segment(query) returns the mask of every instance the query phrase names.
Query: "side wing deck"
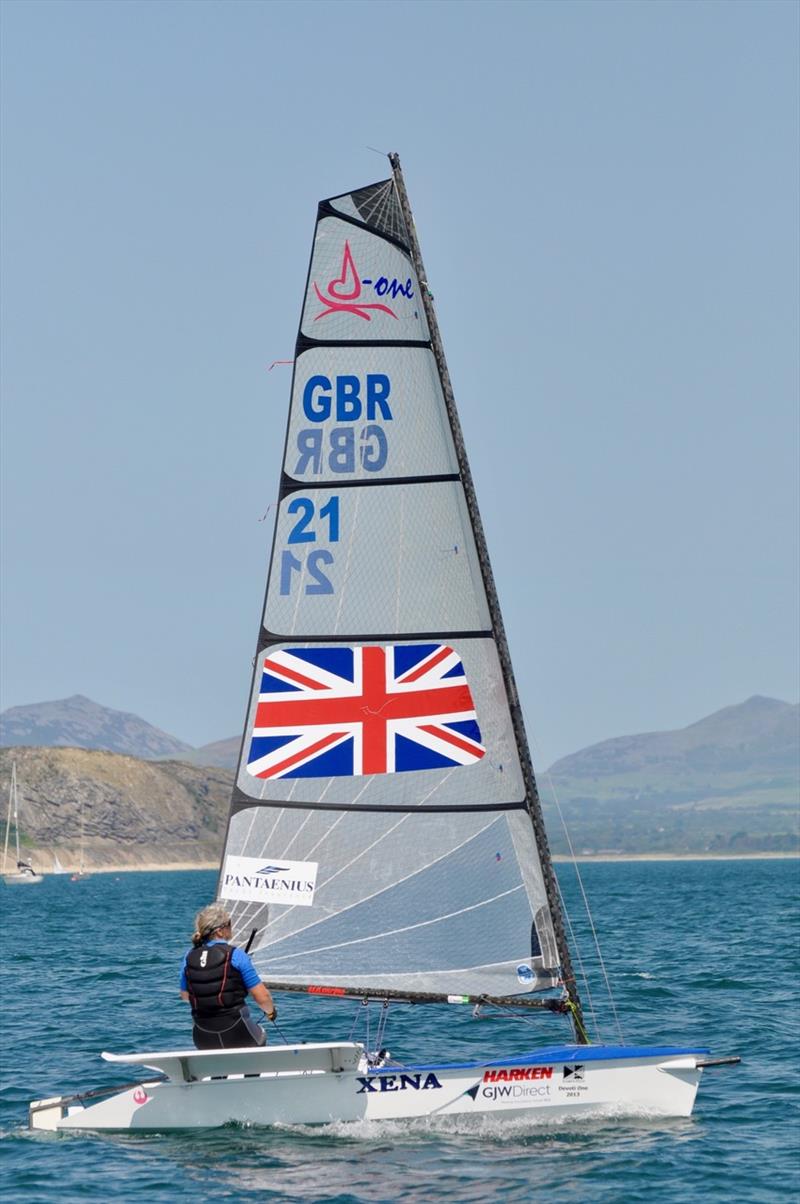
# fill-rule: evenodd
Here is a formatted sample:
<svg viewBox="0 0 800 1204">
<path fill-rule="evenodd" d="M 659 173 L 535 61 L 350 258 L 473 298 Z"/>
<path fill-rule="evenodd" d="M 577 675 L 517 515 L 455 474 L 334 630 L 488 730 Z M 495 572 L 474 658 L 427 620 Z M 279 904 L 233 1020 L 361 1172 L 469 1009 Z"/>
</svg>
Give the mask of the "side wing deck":
<svg viewBox="0 0 800 1204">
<path fill-rule="evenodd" d="M 364 1054 L 363 1044 L 351 1042 L 290 1045 L 286 1046 L 202 1051 L 194 1049 L 189 1050 L 122 1054 L 102 1053 L 103 1059 L 111 1063 L 144 1066 L 164 1074 L 173 1082 L 185 1083 L 234 1075 L 259 1075 L 273 1073 L 314 1073 L 356 1071 Z"/>
</svg>

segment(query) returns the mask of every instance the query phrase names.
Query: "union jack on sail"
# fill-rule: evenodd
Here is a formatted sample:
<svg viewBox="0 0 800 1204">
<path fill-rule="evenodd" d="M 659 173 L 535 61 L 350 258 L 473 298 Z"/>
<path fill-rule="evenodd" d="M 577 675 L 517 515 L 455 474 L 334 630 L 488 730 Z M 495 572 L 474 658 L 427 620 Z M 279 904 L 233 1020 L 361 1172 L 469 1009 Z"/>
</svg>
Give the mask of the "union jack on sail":
<svg viewBox="0 0 800 1204">
<path fill-rule="evenodd" d="M 485 756 L 474 705 L 461 659 L 450 647 L 440 644 L 402 644 L 385 646 L 288 648 L 269 653 L 263 661 L 261 684 L 248 757 L 248 772 L 257 778 L 333 777 L 396 773 L 468 765 Z"/>
</svg>

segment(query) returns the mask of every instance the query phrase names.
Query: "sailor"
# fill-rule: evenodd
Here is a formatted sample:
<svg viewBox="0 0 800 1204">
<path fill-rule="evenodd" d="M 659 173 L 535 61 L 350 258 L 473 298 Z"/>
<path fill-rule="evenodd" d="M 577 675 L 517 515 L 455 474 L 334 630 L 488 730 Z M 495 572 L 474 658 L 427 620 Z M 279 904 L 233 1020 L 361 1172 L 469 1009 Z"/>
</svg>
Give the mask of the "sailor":
<svg viewBox="0 0 800 1204">
<path fill-rule="evenodd" d="M 248 992 L 270 1021 L 275 1021 L 277 1011 L 270 992 L 263 983 L 248 954 L 229 943 L 232 935 L 231 917 L 225 906 L 217 901 L 202 909 L 196 916 L 192 948 L 185 956 L 180 979 L 180 995 L 192 1007 L 194 1044 L 199 1049 L 234 1048 L 265 1045 L 266 1032 L 251 1016 L 245 1002 Z"/>
</svg>

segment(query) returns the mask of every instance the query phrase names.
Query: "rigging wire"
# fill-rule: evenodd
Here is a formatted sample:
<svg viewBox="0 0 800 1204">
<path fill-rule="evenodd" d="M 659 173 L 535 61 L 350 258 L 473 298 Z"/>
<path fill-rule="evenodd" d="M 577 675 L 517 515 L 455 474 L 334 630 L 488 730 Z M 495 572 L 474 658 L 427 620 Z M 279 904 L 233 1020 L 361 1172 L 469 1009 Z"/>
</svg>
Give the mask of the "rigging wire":
<svg viewBox="0 0 800 1204">
<path fill-rule="evenodd" d="M 493 1000 L 490 1004 L 480 1002 L 475 1005 L 472 1012 L 472 1018 L 476 1020 L 487 1020 L 498 1019 L 503 1020 L 509 1018 L 519 1019 L 526 1024 L 538 1027 L 542 1018 L 523 1011 L 515 1010 L 516 1006 L 514 1003 L 502 1003 Z M 498 1015 L 480 1010 L 489 1006 L 497 1010 Z"/>
<path fill-rule="evenodd" d="M 377 1057 L 380 1057 L 383 1051 L 382 1048 L 388 1016 L 389 1000 L 385 999 L 382 1003 L 375 1043 L 375 1052 Z"/>
<path fill-rule="evenodd" d="M 561 908 L 568 932 L 569 947 L 574 951 L 582 984 L 582 992 L 585 996 L 595 1032 L 600 1037 L 600 1026 L 586 968 L 583 962 L 580 946 L 558 876 L 554 874 L 555 881 Z M 580 882 L 574 850 L 566 822 L 560 807 L 549 772 L 546 776 L 554 795 L 556 806 L 565 834 L 575 870 Z M 598 954 L 602 962 L 596 933 L 592 922 L 588 901 L 581 882 L 581 890 L 583 894 L 584 904 L 593 932 Z M 531 754 L 535 754 L 538 762 L 538 750 L 533 739 L 529 738 Z M 578 1017 L 572 1012 L 573 1023 L 577 1026 Z M 584 1036 L 586 1036 L 586 1028 L 581 1024 Z M 569 994 L 565 982 L 564 989 L 569 998 Z"/>
<path fill-rule="evenodd" d="M 291 1043 L 289 1041 L 278 1024 L 276 1018 L 272 1018 L 271 1022 L 275 1027 L 285 1045 L 289 1045 Z M 269 1020 L 269 1017 L 266 1018 Z"/>
<path fill-rule="evenodd" d="M 359 1022 L 360 1017 L 362 1013 L 362 1009 L 368 1006 L 368 999 L 365 998 L 360 1000 L 359 1004 L 355 1012 L 350 1032 L 348 1038 L 349 1041 L 353 1041 Z"/>
<path fill-rule="evenodd" d="M 370 1013 L 370 999 L 366 997 L 360 1000 L 355 1013 L 348 1040 L 353 1041 L 362 1016 L 365 1020 L 366 1033 L 362 1042 L 369 1066 L 377 1066 L 391 1063 L 398 1066 L 403 1064 L 390 1058 L 389 1051 L 383 1047 L 383 1043 L 387 1024 L 390 1002 L 388 998 L 382 1000 L 375 1038 L 374 1045 L 371 1040 Z"/>
<path fill-rule="evenodd" d="M 591 909 L 580 872 L 572 841 L 553 780 L 548 771 L 546 776 L 566 838 L 573 867 L 580 890 L 591 931 L 601 971 L 605 985 L 616 1029 L 619 1035 L 621 1044 L 625 1043 L 624 1036 L 609 977 L 601 949 Z M 572 925 L 568 915 L 568 920 L 573 946 L 576 950 L 595 1025 L 597 1027 L 594 1005 L 588 986 L 588 981 L 577 944 L 572 931 Z M 566 913 L 566 905 L 559 885 L 559 892 Z"/>
<path fill-rule="evenodd" d="M 589 976 L 583 961 L 580 944 L 577 937 L 561 886 L 556 876 L 558 893 L 569 933 L 570 947 L 575 951 L 575 955 L 583 985 L 582 990 L 587 1000 L 595 1032 L 600 1036 L 600 1027 L 596 1008 L 590 985 Z"/>
</svg>

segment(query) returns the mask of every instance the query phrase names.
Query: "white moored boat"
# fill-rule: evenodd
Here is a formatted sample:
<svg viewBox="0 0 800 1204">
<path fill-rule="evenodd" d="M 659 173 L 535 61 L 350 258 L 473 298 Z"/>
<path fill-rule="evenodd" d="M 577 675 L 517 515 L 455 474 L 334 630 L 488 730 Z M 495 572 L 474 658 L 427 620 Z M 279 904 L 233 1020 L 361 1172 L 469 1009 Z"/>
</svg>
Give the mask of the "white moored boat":
<svg viewBox="0 0 800 1204">
<path fill-rule="evenodd" d="M 464 1114 L 690 1114 L 703 1067 L 714 1064 L 703 1047 L 592 1045 L 585 1027 L 497 596 L 439 333 L 398 159 L 392 155 L 392 178 L 320 203 L 297 345 L 276 527 L 245 731 L 217 892 L 231 906 L 235 933 L 274 992 L 301 992 L 377 1003 L 381 1015 L 376 1046 L 347 1042 L 237 1050 L 104 1054 L 105 1059 L 155 1072 L 122 1087 L 32 1103 L 31 1125 L 51 1129 L 170 1129 L 240 1123 L 307 1123 Z M 467 1063 L 448 1061 L 445 1024 L 436 1064 L 393 1060 L 382 1047 L 388 1010 L 405 1002 L 562 1014 L 572 1043 L 531 1050 L 521 1024 L 520 1048 Z"/>
<path fill-rule="evenodd" d="M 4 847 L 2 880 L 7 885 L 30 885 L 43 883 L 43 876 L 35 871 L 31 863 L 21 857 L 19 831 L 18 806 L 18 793 L 16 769 L 16 762 L 12 762 L 12 766 Z M 13 869 L 9 868 L 8 852 L 12 825 L 14 830 L 16 856 Z"/>
</svg>

